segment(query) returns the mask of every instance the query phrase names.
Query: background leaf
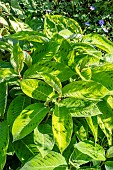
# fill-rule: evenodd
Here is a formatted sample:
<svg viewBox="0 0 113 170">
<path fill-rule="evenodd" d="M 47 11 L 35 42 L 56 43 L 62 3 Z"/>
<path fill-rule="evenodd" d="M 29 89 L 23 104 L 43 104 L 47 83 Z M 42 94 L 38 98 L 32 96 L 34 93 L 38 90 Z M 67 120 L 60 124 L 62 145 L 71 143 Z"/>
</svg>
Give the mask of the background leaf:
<svg viewBox="0 0 113 170">
<path fill-rule="evenodd" d="M 9 140 L 9 136 L 8 125 L 6 120 L 2 120 L 4 121 L 0 121 L 0 169 L 2 170 L 6 162 L 6 157 L 7 151 Z"/>
<path fill-rule="evenodd" d="M 2 82 L 1 84 L 0 82 L 0 117 L 3 117 L 4 115 L 7 103 L 7 97 L 8 93 L 7 95 L 8 91 L 7 84 L 6 82 Z"/>
</svg>

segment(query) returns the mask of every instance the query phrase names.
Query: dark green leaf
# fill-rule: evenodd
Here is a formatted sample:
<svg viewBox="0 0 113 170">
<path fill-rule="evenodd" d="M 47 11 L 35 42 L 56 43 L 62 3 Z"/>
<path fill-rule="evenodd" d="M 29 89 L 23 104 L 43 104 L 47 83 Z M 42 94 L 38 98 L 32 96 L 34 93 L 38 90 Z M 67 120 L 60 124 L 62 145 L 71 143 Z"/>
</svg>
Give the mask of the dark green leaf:
<svg viewBox="0 0 113 170">
<path fill-rule="evenodd" d="M 0 82 L 0 117 L 3 117 L 5 112 L 7 101 L 7 92 L 8 94 L 7 83 L 6 82 L 2 82 L 1 84 Z"/>
</svg>

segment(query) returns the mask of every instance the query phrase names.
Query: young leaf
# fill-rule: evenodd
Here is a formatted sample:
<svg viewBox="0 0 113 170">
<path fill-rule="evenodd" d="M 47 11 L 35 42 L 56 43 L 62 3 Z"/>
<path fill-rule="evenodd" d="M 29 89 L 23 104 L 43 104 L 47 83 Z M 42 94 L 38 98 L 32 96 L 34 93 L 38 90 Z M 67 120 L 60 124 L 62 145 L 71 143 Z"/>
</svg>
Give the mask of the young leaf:
<svg viewBox="0 0 113 170">
<path fill-rule="evenodd" d="M 89 99 L 91 100 L 100 99 L 107 95 L 109 92 L 106 88 L 99 83 L 92 81 L 74 81 L 76 82 L 72 82 L 63 87 L 62 91 L 63 97 L 71 97 L 81 99 Z"/>
<path fill-rule="evenodd" d="M 91 157 L 92 159 L 100 161 L 105 161 L 106 160 L 105 156 L 105 152 L 103 148 L 101 148 L 103 147 L 97 144 L 92 143 L 94 142 L 88 141 L 83 141 L 85 142 L 80 142 L 74 145 L 75 147 L 76 148 L 81 152 L 84 154 L 85 154 Z"/>
<path fill-rule="evenodd" d="M 21 139 L 30 133 L 34 130 L 36 126 L 38 126 L 43 119 L 46 115 L 49 110 L 49 109 L 44 106 L 43 104 L 39 103 L 36 103 L 32 104 L 25 108 L 15 120 L 13 124 L 12 130 L 13 140 L 14 141 Z"/>
<path fill-rule="evenodd" d="M 1 121 L 3 122 L 0 121 L 0 170 L 2 170 L 4 166 L 6 161 L 6 157 L 7 151 L 9 140 L 9 132 L 8 125 L 6 120 Z"/>
<path fill-rule="evenodd" d="M 55 108 L 55 109 L 52 116 L 52 127 L 55 140 L 61 153 L 66 149 L 70 142 L 72 133 L 73 131 L 73 123 L 72 118 L 70 114 L 66 108 L 67 107 L 60 107 L 56 105 Z"/>
<path fill-rule="evenodd" d="M 28 96 L 35 99 L 39 100 L 46 101 L 46 99 L 50 97 L 52 95 L 53 91 L 53 89 L 46 83 L 40 80 L 34 79 L 23 79 L 20 83 L 22 91 Z"/>
<path fill-rule="evenodd" d="M 43 157 L 44 157 L 53 149 L 54 143 L 53 137 L 48 133 L 44 133 L 40 132 L 38 127 L 34 129 L 34 141 L 36 145 L 42 156 Z M 45 127 L 46 129 L 46 126 Z"/>
<path fill-rule="evenodd" d="M 51 170 L 58 169 L 67 170 L 68 168 L 67 169 L 67 164 L 64 157 L 59 153 L 52 151 L 51 152 L 47 154 L 44 158 L 39 154 L 37 155 L 26 163 L 20 170 L 24 170 L 28 169 L 30 170 L 34 169 L 38 169 L 47 170 L 45 169 Z"/>
<path fill-rule="evenodd" d="M 84 36 L 83 38 L 83 42 L 89 42 L 91 44 L 96 46 L 105 51 L 109 53 L 113 53 L 113 43 L 105 37 L 101 35 L 97 34 L 96 34 L 92 33 L 94 34 L 89 34 Z"/>
<path fill-rule="evenodd" d="M 6 82 L 2 82 L 1 84 L 0 82 L 0 117 L 3 117 L 5 112 L 7 101 L 7 92 L 8 94 L 7 83 Z"/>
<path fill-rule="evenodd" d="M 14 68 L 15 72 L 19 73 L 19 75 L 22 70 L 24 65 L 24 63 L 23 65 L 24 59 L 24 54 L 22 50 L 19 45 L 20 44 L 16 44 L 13 48 L 13 50 L 10 61 L 11 61 L 11 63 Z"/>
<path fill-rule="evenodd" d="M 47 61 L 42 61 L 35 64 L 33 66 L 26 70 L 26 72 L 24 74 L 24 78 L 37 78 L 38 76 L 38 72 L 49 73 L 50 73 L 55 76 L 59 78 L 61 82 L 65 81 L 67 80 L 75 74 L 69 67 L 64 64 L 53 61 L 49 61 L 45 60 Z"/>
<path fill-rule="evenodd" d="M 18 95 L 20 96 L 18 96 L 15 98 L 13 100 L 10 104 L 7 112 L 7 119 L 8 123 L 10 126 L 11 129 L 13 124 L 13 123 L 17 117 L 18 115 L 19 117 L 19 115 L 23 109 L 29 105 L 30 103 L 30 98 L 29 98 L 26 96 Z"/>
<path fill-rule="evenodd" d="M 96 104 L 97 104 L 97 102 L 86 100 L 79 99 L 70 97 L 71 98 L 67 98 L 63 99 L 58 103 L 60 107 L 64 106 L 68 109 L 68 113 L 69 111 L 73 117 L 87 117 L 94 116 L 100 114 L 101 114 L 101 113 Z"/>
</svg>

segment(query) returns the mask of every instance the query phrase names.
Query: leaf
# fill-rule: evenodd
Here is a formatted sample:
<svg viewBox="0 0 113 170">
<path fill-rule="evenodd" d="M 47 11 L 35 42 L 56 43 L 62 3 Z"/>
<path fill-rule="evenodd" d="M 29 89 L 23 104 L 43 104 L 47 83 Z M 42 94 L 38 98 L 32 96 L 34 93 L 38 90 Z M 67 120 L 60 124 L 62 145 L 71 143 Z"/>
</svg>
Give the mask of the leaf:
<svg viewBox="0 0 113 170">
<path fill-rule="evenodd" d="M 98 66 L 94 68 L 92 68 L 92 80 L 93 80 L 100 83 L 104 86 L 109 90 L 113 90 L 113 64 L 107 63 L 109 64 L 105 64 L 101 66 Z"/>
<path fill-rule="evenodd" d="M 36 145 L 42 156 L 43 157 L 44 157 L 53 149 L 54 143 L 53 137 L 48 133 L 44 133 L 40 132 L 38 127 L 34 129 L 34 141 Z M 46 129 L 46 126 L 45 127 Z"/>
<path fill-rule="evenodd" d="M 18 115 L 19 117 L 19 115 L 23 109 L 29 105 L 30 103 L 30 98 L 29 98 L 26 96 L 19 95 L 18 97 L 17 95 L 17 97 L 13 99 L 8 108 L 7 115 L 7 119 L 9 126 L 10 124 L 10 130 L 12 127 L 13 123 L 17 117 Z"/>
<path fill-rule="evenodd" d="M 91 100 L 100 99 L 107 95 L 109 92 L 106 88 L 99 83 L 92 81 L 74 81 L 76 82 L 72 82 L 66 85 L 62 88 L 62 93 L 63 97 L 69 97 L 81 99 L 87 99 Z"/>
<path fill-rule="evenodd" d="M 9 81 L 10 79 L 18 76 L 14 71 L 12 68 L 0 68 L 0 83 L 5 81 Z"/>
<path fill-rule="evenodd" d="M 24 51 L 23 50 L 24 56 L 24 61 L 28 67 L 32 66 L 32 59 L 28 52 Z"/>
<path fill-rule="evenodd" d="M 61 87 L 62 89 L 62 85 L 59 79 L 53 75 L 48 73 L 38 72 L 37 73 L 37 78 L 40 79 L 44 80 L 48 85 L 50 85 L 60 96 L 62 94 Z"/>
<path fill-rule="evenodd" d="M 89 126 L 91 131 L 92 131 L 95 141 L 96 143 L 98 139 L 98 127 L 97 116 L 93 116 L 91 117 L 87 117 L 86 120 Z"/>
<path fill-rule="evenodd" d="M 112 109 L 106 101 L 102 101 L 98 103 L 98 107 L 101 112 L 103 113 L 102 115 L 98 115 L 98 124 L 106 136 L 108 141 L 108 144 L 111 145 L 112 145 L 112 137 L 113 123 L 113 115 L 112 117 L 113 113 Z"/>
<path fill-rule="evenodd" d="M 41 80 L 31 79 L 23 79 L 20 83 L 22 91 L 28 96 L 35 99 L 39 100 L 46 101 L 47 98 L 50 98 L 53 92 L 53 89 L 51 87 Z"/>
<path fill-rule="evenodd" d="M 52 170 L 56 169 L 57 170 L 67 170 L 67 164 L 64 157 L 59 153 L 52 151 L 51 152 L 47 154 L 43 159 L 43 156 L 42 158 L 40 154 L 35 156 L 35 157 L 28 161 L 20 170 L 23 170 L 30 169 L 28 170 L 37 169 L 47 170 L 46 169 Z"/>
<path fill-rule="evenodd" d="M 12 47 L 10 43 L 9 45 L 7 42 L 0 41 L 0 48 L 7 51 L 11 52 L 12 51 Z M 0 60 L 0 62 L 1 62 L 1 61 Z"/>
<path fill-rule="evenodd" d="M 0 118 L 1 116 L 3 119 L 5 111 L 6 110 L 7 98 L 8 89 L 7 88 L 7 83 L 6 82 L 2 82 L 1 84 L 0 82 Z"/>
<path fill-rule="evenodd" d="M 86 121 L 84 120 L 86 119 L 81 118 L 79 119 L 75 119 L 74 122 L 73 134 L 74 132 L 76 136 L 79 140 L 80 141 L 82 141 L 87 140 L 88 136 L 88 125 Z"/>
<path fill-rule="evenodd" d="M 11 63 L 14 68 L 15 72 L 19 73 L 19 75 L 22 70 L 24 66 L 24 62 L 23 64 L 24 60 L 24 54 L 22 50 L 19 45 L 20 44 L 16 44 L 13 48 L 13 51 L 10 59 Z"/>
<path fill-rule="evenodd" d="M 2 17 L 0 15 L 0 23 L 4 25 L 4 26 L 8 26 L 8 24 L 6 20 Z"/>
<path fill-rule="evenodd" d="M 13 140 L 14 141 L 21 139 L 30 133 L 34 130 L 36 126 L 38 126 L 43 119 L 46 115 L 49 109 L 44 106 L 43 104 L 39 103 L 35 103 L 33 104 L 32 104 L 25 108 L 15 120 L 13 124 L 12 130 Z"/>
<path fill-rule="evenodd" d="M 54 16 L 50 15 L 46 15 L 44 23 L 44 32 L 48 37 L 52 37 L 52 35 L 59 32 L 64 29 L 67 29 L 73 33 L 80 34 L 82 34 L 82 31 L 80 27 L 76 21 L 70 18 L 67 18 L 63 16 L 59 15 L 52 15 Z"/>
<path fill-rule="evenodd" d="M 8 125 L 6 120 L 2 120 L 4 121 L 0 121 L 0 169 L 2 170 L 6 162 L 6 157 L 7 151 L 9 140 L 9 134 Z"/>
<path fill-rule="evenodd" d="M 36 145 L 34 144 L 33 137 L 33 133 L 30 134 L 24 138 L 18 141 L 13 142 L 13 144 L 12 144 L 16 154 L 19 159 L 22 163 L 26 163 L 31 157 L 35 156 L 35 152 L 34 154 L 32 147 L 34 146 L 36 149 Z M 37 149 L 37 153 L 40 153 L 38 151 Z"/>
<path fill-rule="evenodd" d="M 37 78 L 38 76 L 38 72 L 49 73 L 59 78 L 61 82 L 68 80 L 69 78 L 75 74 L 69 67 L 61 63 L 60 63 L 53 61 L 42 61 L 40 62 L 39 62 L 35 64 L 25 71 L 24 76 L 24 78 Z"/>
<path fill-rule="evenodd" d="M 71 165 L 78 169 L 80 168 L 80 166 L 84 164 L 90 162 L 88 161 L 92 161 L 92 158 L 86 154 L 85 154 L 81 152 L 75 148 L 71 155 L 69 160 L 70 164 L 73 164 Z"/>
<path fill-rule="evenodd" d="M 84 36 L 82 41 L 85 42 L 89 42 L 91 44 L 96 46 L 97 47 L 98 47 L 103 50 L 109 53 L 113 53 L 113 43 L 105 37 L 101 35 L 97 34 L 96 34 L 92 33 L 94 34 L 89 34 Z"/>
<path fill-rule="evenodd" d="M 16 19 L 15 17 L 15 21 L 10 19 L 9 20 L 12 27 L 15 32 L 25 31 L 28 30 L 26 31 L 31 31 L 32 30 L 29 25 L 24 22 L 20 22 L 16 20 Z M 11 38 L 13 37 L 9 35 L 10 39 Z"/>
<path fill-rule="evenodd" d="M 106 155 L 107 158 L 112 158 L 113 156 L 113 146 L 112 146 L 107 150 Z"/>
<path fill-rule="evenodd" d="M 19 40 L 24 40 L 32 42 L 37 42 L 42 43 L 47 41 L 49 40 L 45 37 L 46 36 L 42 34 L 37 31 L 35 31 L 29 30 L 31 31 L 23 30 L 25 31 L 20 31 L 14 34 L 8 36 L 7 38 L 9 38 Z"/>
<path fill-rule="evenodd" d="M 79 51 L 77 52 L 82 51 L 82 53 L 88 54 L 94 56 L 96 58 L 100 59 L 102 57 L 102 53 L 98 50 L 98 52 L 91 44 L 90 46 L 87 42 L 83 43 L 85 42 L 81 42 L 77 43 L 73 43 L 75 44 L 71 47 L 74 49 L 76 50 L 74 51 Z"/>
<path fill-rule="evenodd" d="M 106 160 L 105 156 L 105 152 L 103 148 L 101 148 L 103 147 L 97 144 L 92 143 L 94 142 L 88 141 L 83 141 L 85 142 L 80 142 L 74 145 L 74 147 L 78 149 L 78 150 L 84 154 L 85 154 L 91 157 L 92 159 L 100 161 L 105 161 Z"/>
<path fill-rule="evenodd" d="M 107 161 L 105 164 L 105 169 L 108 170 L 112 170 L 113 168 L 113 161 Z"/>
<path fill-rule="evenodd" d="M 97 102 L 86 100 L 84 100 L 76 98 L 69 97 L 69 98 L 62 99 L 58 104 L 58 105 L 62 107 L 65 106 L 68 110 L 68 112 L 70 112 L 72 117 L 87 117 L 94 116 L 100 114 L 101 114 L 101 113 L 96 104 Z"/>
<path fill-rule="evenodd" d="M 73 131 L 73 123 L 71 115 L 69 114 L 67 109 L 65 108 L 67 107 L 61 107 L 55 106 L 55 109 L 52 116 L 52 127 L 55 140 L 61 153 L 66 149 L 70 142 L 72 133 Z"/>
</svg>

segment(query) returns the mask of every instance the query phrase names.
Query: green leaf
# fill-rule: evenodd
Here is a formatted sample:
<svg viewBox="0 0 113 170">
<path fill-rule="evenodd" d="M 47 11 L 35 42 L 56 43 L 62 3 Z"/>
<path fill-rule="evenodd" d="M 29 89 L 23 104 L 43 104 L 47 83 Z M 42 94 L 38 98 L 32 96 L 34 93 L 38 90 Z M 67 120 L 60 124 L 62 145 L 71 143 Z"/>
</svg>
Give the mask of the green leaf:
<svg viewBox="0 0 113 170">
<path fill-rule="evenodd" d="M 91 117 L 87 117 L 86 120 L 93 134 L 95 141 L 96 143 L 98 139 L 98 127 L 97 116 L 93 116 Z"/>
<path fill-rule="evenodd" d="M 51 152 L 47 154 L 43 159 L 43 156 L 42 158 L 40 154 L 35 156 L 35 157 L 28 161 L 20 170 L 23 170 L 30 169 L 28 170 L 37 169 L 47 170 L 46 169 L 52 170 L 56 169 L 57 170 L 67 170 L 67 164 L 64 157 L 59 153 L 52 151 Z"/>
<path fill-rule="evenodd" d="M 51 87 L 41 80 L 31 79 L 23 79 L 20 83 L 22 91 L 28 96 L 35 99 L 39 100 L 46 101 L 47 98 L 50 98 L 53 93 L 53 89 Z"/>
<path fill-rule="evenodd" d="M 93 80 L 100 83 L 104 86 L 109 90 L 113 90 L 113 64 L 107 63 L 109 64 L 105 64 L 101 66 L 98 66 L 94 68 L 92 68 L 92 80 Z"/>
<path fill-rule="evenodd" d="M 89 42 L 89 44 L 96 45 L 94 46 L 98 47 L 103 50 L 109 53 L 113 53 L 113 43 L 105 37 L 101 35 L 97 34 L 96 34 L 92 33 L 94 34 L 89 34 L 84 36 L 82 41 L 85 42 Z"/>
<path fill-rule="evenodd" d="M 33 136 L 34 138 L 33 133 L 30 134 L 26 136 L 26 137 L 18 141 L 13 142 L 12 144 L 16 154 L 20 161 L 23 163 L 27 162 L 31 157 L 35 156 L 35 154 L 33 148 L 34 146 L 36 149 L 36 144 L 35 146 L 33 139 L 34 141 Z M 37 153 L 39 153 L 38 151 L 37 149 Z"/>
<path fill-rule="evenodd" d="M 7 92 L 8 94 L 7 83 L 6 82 L 2 82 L 1 84 L 0 82 L 0 117 L 3 117 L 5 112 L 7 101 Z"/>
<path fill-rule="evenodd" d="M 98 107 L 103 114 L 102 115 L 98 115 L 98 124 L 106 136 L 108 141 L 108 144 L 111 145 L 112 145 L 112 138 L 113 124 L 113 113 L 112 109 L 106 101 L 102 101 L 98 103 Z"/>
<path fill-rule="evenodd" d="M 27 30 L 28 31 L 32 31 L 32 30 L 29 25 L 24 22 L 20 22 L 16 20 L 16 18 L 13 20 L 9 19 L 10 23 L 12 27 L 15 32 L 26 31 Z M 12 38 L 12 36 L 8 36 L 11 38 Z"/>
<path fill-rule="evenodd" d="M 39 128 L 38 127 L 34 129 L 34 141 L 36 145 L 42 156 L 43 157 L 44 157 L 53 149 L 54 143 L 53 137 L 48 133 L 47 132 L 45 133 L 40 132 Z M 47 126 L 44 127 L 47 128 Z"/>
<path fill-rule="evenodd" d="M 83 141 L 85 142 L 80 142 L 74 145 L 74 147 L 78 149 L 78 150 L 84 154 L 85 154 L 91 157 L 92 159 L 100 161 L 105 161 L 106 160 L 105 156 L 105 152 L 103 148 L 101 148 L 103 147 L 90 141 Z"/>
<path fill-rule="evenodd" d="M 105 166 L 106 170 L 112 170 L 113 168 L 113 161 L 107 161 L 105 164 Z"/>
<path fill-rule="evenodd" d="M 10 124 L 10 130 L 12 127 L 13 123 L 17 117 L 18 115 L 19 117 L 19 115 L 23 109 L 29 105 L 30 103 L 30 98 L 29 98 L 26 96 L 19 95 L 18 97 L 17 95 L 17 97 L 13 99 L 8 108 L 7 115 L 7 119 L 9 126 Z"/>
<path fill-rule="evenodd" d="M 13 124 L 12 130 L 13 140 L 14 141 L 21 139 L 30 133 L 34 130 L 36 126 L 38 126 L 43 119 L 46 115 L 49 110 L 49 109 L 44 106 L 43 104 L 39 103 L 36 103 L 32 104 L 25 108 L 15 120 Z"/>
<path fill-rule="evenodd" d="M 97 102 L 86 100 L 79 99 L 75 98 L 73 98 L 69 97 L 71 98 L 66 98 L 61 100 L 58 104 L 58 105 L 62 107 L 64 106 L 68 109 L 68 113 L 69 111 L 73 117 L 87 117 L 94 116 L 100 114 L 101 114 L 101 113 L 98 108 L 96 104 Z"/>
<path fill-rule="evenodd" d="M 67 18 L 63 16 L 59 15 L 46 15 L 44 23 L 44 32 L 48 37 L 52 37 L 52 35 L 59 32 L 64 29 L 67 29 L 73 33 L 80 34 L 82 34 L 82 31 L 80 27 L 76 21 L 70 18 Z"/>
<path fill-rule="evenodd" d="M 50 73 L 55 76 L 59 78 L 61 82 L 68 80 L 69 78 L 75 74 L 69 67 L 61 63 L 58 63 L 54 61 L 42 61 L 40 62 L 39 62 L 35 64 L 28 69 L 26 71 L 24 74 L 24 78 L 38 78 L 38 72 L 49 73 Z"/>
<path fill-rule="evenodd" d="M 106 88 L 99 83 L 92 81 L 74 81 L 76 82 L 72 82 L 63 87 L 62 91 L 63 97 L 69 97 L 81 99 L 89 99 L 91 100 L 100 99 L 107 95 L 109 92 Z"/>
<path fill-rule="evenodd" d="M 10 80 L 10 79 L 18 76 L 14 71 L 12 68 L 0 68 L 0 83 L 6 81 Z"/>
<path fill-rule="evenodd" d="M 79 166 L 89 162 L 90 161 L 92 161 L 92 158 L 86 154 L 85 154 L 81 152 L 77 149 L 75 148 L 71 155 L 69 160 L 70 164 L 72 164 L 75 168 L 79 169 L 81 167 Z"/>
<path fill-rule="evenodd" d="M 23 30 L 25 31 L 20 31 L 7 37 L 8 38 L 10 38 L 18 40 L 25 40 L 31 42 L 37 42 L 42 43 L 47 41 L 49 40 L 45 37 L 46 36 L 42 34 L 37 31 L 27 31 Z"/>
<path fill-rule="evenodd" d="M 106 155 L 107 158 L 112 158 L 113 156 L 113 146 L 112 146 L 107 150 Z"/>
<path fill-rule="evenodd" d="M 11 61 L 11 63 L 14 68 L 15 72 L 17 72 L 19 75 L 22 70 L 24 66 L 24 62 L 23 64 L 24 60 L 24 54 L 22 50 L 19 45 L 20 44 L 16 44 L 13 48 L 13 50 L 10 61 Z"/>
<path fill-rule="evenodd" d="M 0 121 L 0 170 L 2 170 L 6 162 L 6 157 L 7 151 L 9 140 L 9 134 L 8 125 L 6 120 L 2 120 L 4 121 Z"/>
<path fill-rule="evenodd" d="M 101 52 L 96 50 L 93 46 L 88 44 L 89 43 L 78 42 L 80 43 L 76 43 L 71 47 L 74 49 L 76 49 L 74 50 L 79 52 L 80 51 L 81 52 L 82 50 L 82 54 L 83 53 L 91 55 L 96 58 L 100 59 L 102 57 L 102 53 Z"/>
<path fill-rule="evenodd" d="M 8 24 L 6 20 L 2 17 L 0 15 L 0 23 L 4 25 L 4 26 L 8 26 Z"/>
<path fill-rule="evenodd" d="M 32 59 L 28 52 L 24 51 L 23 50 L 24 56 L 24 61 L 29 68 L 32 64 Z"/>
<path fill-rule="evenodd" d="M 67 107 L 61 107 L 55 106 L 55 109 L 52 116 L 52 127 L 55 140 L 61 153 L 66 149 L 70 142 L 72 133 L 73 131 L 73 123 L 72 118 L 67 109 L 65 108 Z"/>
<path fill-rule="evenodd" d="M 7 42 L 0 41 L 0 48 L 7 51 L 11 52 L 12 51 L 12 47 L 10 43 L 9 45 Z"/>
<path fill-rule="evenodd" d="M 62 85 L 59 79 L 53 75 L 48 73 L 38 72 L 37 73 L 37 78 L 40 79 L 44 80 L 47 84 L 51 86 L 56 92 L 59 92 L 57 93 L 61 95 L 62 93 L 61 89 L 62 87 Z M 33 78 L 32 76 L 31 78 Z M 35 77 L 36 79 L 36 76 Z"/>
</svg>

